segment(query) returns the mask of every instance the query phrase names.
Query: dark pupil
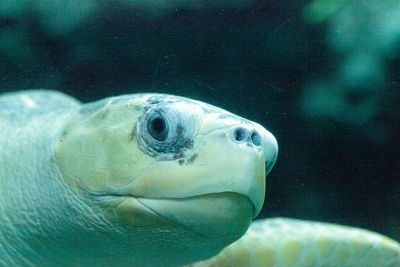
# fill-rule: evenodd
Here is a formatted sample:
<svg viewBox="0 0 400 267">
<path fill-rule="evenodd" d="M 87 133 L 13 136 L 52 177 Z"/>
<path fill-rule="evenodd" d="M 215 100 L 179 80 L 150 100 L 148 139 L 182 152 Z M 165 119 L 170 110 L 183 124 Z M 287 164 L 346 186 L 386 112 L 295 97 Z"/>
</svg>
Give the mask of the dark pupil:
<svg viewBox="0 0 400 267">
<path fill-rule="evenodd" d="M 165 122 L 163 118 L 158 117 L 151 120 L 149 129 L 148 129 L 151 136 L 155 139 L 159 141 L 163 141 L 167 138 L 167 134 Z"/>
<path fill-rule="evenodd" d="M 155 118 L 152 122 L 152 128 L 155 132 L 156 133 L 158 134 L 162 133 L 165 129 L 165 124 L 163 119 L 159 118 Z"/>
</svg>

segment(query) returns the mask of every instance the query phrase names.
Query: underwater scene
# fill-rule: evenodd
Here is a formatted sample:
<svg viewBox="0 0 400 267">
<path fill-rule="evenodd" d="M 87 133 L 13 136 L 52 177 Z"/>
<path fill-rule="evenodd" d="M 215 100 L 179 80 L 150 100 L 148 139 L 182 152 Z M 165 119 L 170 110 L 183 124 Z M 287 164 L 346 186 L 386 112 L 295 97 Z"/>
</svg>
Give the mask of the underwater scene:
<svg viewBox="0 0 400 267">
<path fill-rule="evenodd" d="M 400 0 L 214 0 L 0 0 L 0 266 L 304 266 L 334 267 L 400 266 Z"/>
</svg>

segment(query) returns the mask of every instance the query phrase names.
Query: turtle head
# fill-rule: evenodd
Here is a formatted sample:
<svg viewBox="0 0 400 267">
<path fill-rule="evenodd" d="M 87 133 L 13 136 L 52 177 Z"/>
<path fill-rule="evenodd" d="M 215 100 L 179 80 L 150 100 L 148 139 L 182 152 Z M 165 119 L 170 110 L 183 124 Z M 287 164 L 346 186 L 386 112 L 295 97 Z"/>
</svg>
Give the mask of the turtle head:
<svg viewBox="0 0 400 267">
<path fill-rule="evenodd" d="M 86 203 L 99 213 L 108 230 L 116 228 L 117 242 L 133 248 L 128 254 L 152 255 L 154 261 L 182 264 L 210 257 L 243 235 L 262 207 L 265 193 L 265 177 L 276 161 L 278 147 L 274 136 L 258 124 L 239 117 L 221 109 L 198 101 L 167 95 L 145 94 L 112 98 L 85 105 L 67 123 L 56 145 L 55 159 L 61 174 L 68 185 L 78 190 Z"/>
</svg>

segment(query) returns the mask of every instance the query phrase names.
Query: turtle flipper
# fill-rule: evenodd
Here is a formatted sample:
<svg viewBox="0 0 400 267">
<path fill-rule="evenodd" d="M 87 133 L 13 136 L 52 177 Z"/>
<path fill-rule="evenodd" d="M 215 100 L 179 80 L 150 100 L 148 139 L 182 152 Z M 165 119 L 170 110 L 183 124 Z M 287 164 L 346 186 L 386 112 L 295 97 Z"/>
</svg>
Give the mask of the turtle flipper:
<svg viewBox="0 0 400 267">
<path fill-rule="evenodd" d="M 381 266 L 400 267 L 400 244 L 392 239 L 370 231 L 357 228 L 325 223 L 305 221 L 282 218 L 255 220 L 243 237 L 223 250 L 220 254 L 206 261 L 197 263 L 192 266 L 233 266 L 274 267 L 292 267 L 296 266 L 331 267 L 374 267 Z"/>
</svg>

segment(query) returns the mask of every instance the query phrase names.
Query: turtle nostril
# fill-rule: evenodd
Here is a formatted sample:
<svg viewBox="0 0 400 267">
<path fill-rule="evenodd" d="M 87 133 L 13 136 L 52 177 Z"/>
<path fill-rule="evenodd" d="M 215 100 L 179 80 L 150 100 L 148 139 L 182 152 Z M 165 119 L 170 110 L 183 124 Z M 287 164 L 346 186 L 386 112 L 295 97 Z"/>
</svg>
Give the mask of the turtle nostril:
<svg viewBox="0 0 400 267">
<path fill-rule="evenodd" d="M 244 128 L 237 128 L 236 130 L 235 128 L 234 135 L 234 139 L 239 142 L 242 142 L 246 140 L 248 135 L 247 134 L 247 130 Z"/>
<path fill-rule="evenodd" d="M 261 145 L 261 136 L 255 131 L 253 131 L 251 135 L 251 139 L 254 145 L 259 146 Z"/>
<path fill-rule="evenodd" d="M 253 145 L 257 146 L 261 146 L 261 142 L 262 142 L 260 134 L 255 130 L 250 131 L 249 129 L 243 127 L 239 127 L 235 129 L 233 133 L 233 138 L 236 142 L 240 142 L 240 143 L 244 142 L 253 143 Z"/>
</svg>

